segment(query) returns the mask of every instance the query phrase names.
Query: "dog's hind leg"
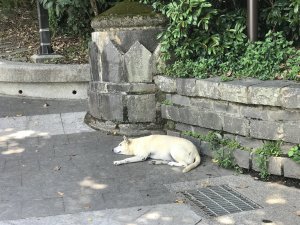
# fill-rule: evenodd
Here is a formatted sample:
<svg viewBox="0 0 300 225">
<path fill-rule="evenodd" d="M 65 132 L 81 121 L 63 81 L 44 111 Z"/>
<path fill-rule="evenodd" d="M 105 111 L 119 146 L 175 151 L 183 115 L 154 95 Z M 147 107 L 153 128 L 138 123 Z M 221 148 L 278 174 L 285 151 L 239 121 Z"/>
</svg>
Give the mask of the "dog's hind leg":
<svg viewBox="0 0 300 225">
<path fill-rule="evenodd" d="M 173 161 L 172 161 L 167 164 L 171 166 L 182 167 L 186 167 L 187 165 L 188 164 Z"/>
<path fill-rule="evenodd" d="M 145 161 L 147 158 L 147 157 L 138 156 L 135 156 L 128 158 L 118 161 L 114 161 L 113 163 L 114 165 L 118 165 L 130 163 Z"/>
<path fill-rule="evenodd" d="M 152 160 L 148 162 L 150 163 L 148 164 L 157 165 L 166 165 L 171 161 L 161 160 Z"/>
</svg>

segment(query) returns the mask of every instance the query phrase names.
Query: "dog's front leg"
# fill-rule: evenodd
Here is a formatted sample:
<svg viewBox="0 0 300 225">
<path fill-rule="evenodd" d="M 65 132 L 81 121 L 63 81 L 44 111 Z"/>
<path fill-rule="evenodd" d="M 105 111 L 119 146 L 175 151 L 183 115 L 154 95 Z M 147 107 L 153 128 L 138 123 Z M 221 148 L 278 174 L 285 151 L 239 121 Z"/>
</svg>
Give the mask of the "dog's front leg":
<svg viewBox="0 0 300 225">
<path fill-rule="evenodd" d="M 113 164 L 115 165 L 119 165 L 128 163 L 132 163 L 137 162 L 144 161 L 148 158 L 146 157 L 139 156 L 135 156 L 133 157 L 127 158 L 123 160 L 118 161 L 114 161 Z"/>
</svg>

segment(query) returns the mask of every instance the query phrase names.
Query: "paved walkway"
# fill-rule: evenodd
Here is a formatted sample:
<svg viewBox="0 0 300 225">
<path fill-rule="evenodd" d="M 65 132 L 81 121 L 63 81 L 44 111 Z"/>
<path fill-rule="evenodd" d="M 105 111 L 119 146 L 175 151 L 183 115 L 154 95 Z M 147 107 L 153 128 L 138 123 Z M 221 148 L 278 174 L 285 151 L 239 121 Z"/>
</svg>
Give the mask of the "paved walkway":
<svg viewBox="0 0 300 225">
<path fill-rule="evenodd" d="M 289 188 L 279 185 L 255 181 L 252 177 L 242 175 L 236 176 L 233 171 L 224 170 L 211 163 L 209 159 L 204 159 L 200 166 L 187 174 L 183 174 L 180 168 L 175 168 L 163 165 L 151 165 L 146 162 L 117 166 L 113 166 L 112 161 L 124 158 L 124 156 L 113 154 L 111 150 L 122 138 L 118 136 L 112 136 L 92 130 L 83 123 L 86 107 L 86 101 L 48 101 L 40 99 L 31 99 L 0 97 L 0 225 L 17 224 L 108 224 L 243 224 L 248 225 L 264 224 L 263 221 L 274 221 L 268 224 L 300 224 L 300 208 L 299 189 Z M 180 191 L 215 184 L 227 184 L 255 201 L 263 207 L 262 209 L 209 219 L 184 202 L 177 192 Z"/>
</svg>

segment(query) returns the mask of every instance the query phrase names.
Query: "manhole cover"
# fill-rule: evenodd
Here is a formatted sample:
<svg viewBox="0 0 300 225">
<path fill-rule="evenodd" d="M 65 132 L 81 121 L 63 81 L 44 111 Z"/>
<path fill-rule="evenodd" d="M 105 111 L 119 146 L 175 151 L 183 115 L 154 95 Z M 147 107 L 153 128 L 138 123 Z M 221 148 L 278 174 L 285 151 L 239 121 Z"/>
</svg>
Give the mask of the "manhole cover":
<svg viewBox="0 0 300 225">
<path fill-rule="evenodd" d="M 202 211 L 207 215 L 213 217 L 221 216 L 223 215 L 246 211 L 257 209 L 262 207 L 241 194 L 236 191 L 232 189 L 227 185 L 221 185 L 219 186 L 212 186 L 195 190 L 192 190 L 181 192 L 185 197 L 196 205 Z"/>
</svg>

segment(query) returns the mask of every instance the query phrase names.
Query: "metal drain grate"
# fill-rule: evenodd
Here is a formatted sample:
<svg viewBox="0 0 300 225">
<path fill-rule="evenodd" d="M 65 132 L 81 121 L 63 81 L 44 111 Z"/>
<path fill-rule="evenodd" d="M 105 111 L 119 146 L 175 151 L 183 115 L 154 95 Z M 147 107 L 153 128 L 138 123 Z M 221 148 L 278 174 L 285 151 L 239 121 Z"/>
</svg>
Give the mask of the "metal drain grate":
<svg viewBox="0 0 300 225">
<path fill-rule="evenodd" d="M 222 185 L 218 186 L 214 186 L 193 190 L 181 192 L 185 197 L 191 201 L 198 207 L 207 215 L 213 217 L 221 216 L 223 215 L 246 211 L 257 209 L 262 207 L 229 187 L 228 185 Z"/>
</svg>

